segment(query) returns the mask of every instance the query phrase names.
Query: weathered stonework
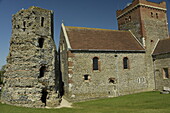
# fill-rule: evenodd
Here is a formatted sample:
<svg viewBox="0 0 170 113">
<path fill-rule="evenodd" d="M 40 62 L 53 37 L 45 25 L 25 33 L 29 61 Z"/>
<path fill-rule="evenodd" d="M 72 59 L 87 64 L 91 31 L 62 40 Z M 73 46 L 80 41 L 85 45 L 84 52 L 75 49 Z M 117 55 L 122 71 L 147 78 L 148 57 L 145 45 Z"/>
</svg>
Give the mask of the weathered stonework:
<svg viewBox="0 0 170 113">
<path fill-rule="evenodd" d="M 133 2 L 123 10 L 118 10 L 117 15 L 119 30 L 110 30 L 93 28 L 75 27 L 65 26 L 62 23 L 60 37 L 59 55 L 57 57 L 57 53 L 53 37 L 53 12 L 48 10 L 43 9 L 36 7 L 31 7 L 28 9 L 19 11 L 17 14 L 13 15 L 12 23 L 12 34 L 10 44 L 10 51 L 7 60 L 6 72 L 4 76 L 4 83 L 1 100 L 6 103 L 20 106 L 41 108 L 46 106 L 49 107 L 54 107 L 58 106 L 61 100 L 60 96 L 64 96 L 68 100 L 73 102 L 99 98 L 113 97 L 145 91 L 151 91 L 156 89 L 161 90 L 165 87 L 170 88 L 169 71 L 170 63 L 170 54 L 169 56 L 170 49 L 165 48 L 164 43 L 159 47 L 157 41 L 168 38 L 168 31 L 166 11 L 166 2 L 156 3 L 150 2 L 146 0 L 133 0 Z M 170 39 L 169 42 L 165 44 L 169 47 Z M 160 50 L 166 50 L 163 52 Z M 165 42 L 169 40 L 164 40 Z"/>
<path fill-rule="evenodd" d="M 18 12 L 13 16 L 12 23 L 12 34 L 10 44 L 10 51 L 7 60 L 6 72 L 4 76 L 4 85 L 1 98 L 3 102 L 19 106 L 32 107 L 38 107 L 38 108 L 47 106 L 50 107 L 55 107 L 59 105 L 59 99 L 56 87 L 57 83 L 56 67 L 56 57 L 57 59 L 56 53 L 57 53 L 53 37 L 53 13 L 52 11 L 36 7 L 31 7 L 28 9 L 23 9 Z"/>
<path fill-rule="evenodd" d="M 149 85 L 150 89 L 155 89 L 154 72 L 153 64 L 152 53 L 158 41 L 158 39 L 163 39 L 168 38 L 168 27 L 167 23 L 166 6 L 166 2 L 155 3 L 147 1 L 148 0 L 134 0 L 129 6 L 122 10 L 118 10 L 117 13 L 118 25 L 120 30 L 131 30 L 133 33 L 141 43 L 145 47 L 146 51 L 145 57 L 146 69 L 147 74 L 150 79 Z"/>
<path fill-rule="evenodd" d="M 170 54 L 168 53 L 164 54 L 156 55 L 154 57 L 154 66 L 155 74 L 154 72 L 155 80 L 155 86 L 157 90 L 164 90 L 166 86 L 168 89 L 170 86 L 170 81 L 169 77 L 167 78 L 163 75 L 165 75 L 164 71 L 165 67 L 168 71 L 169 74 L 170 60 Z"/>
<path fill-rule="evenodd" d="M 95 98 L 112 97 L 145 91 L 151 91 L 157 89 L 162 90 L 164 86 L 170 87 L 170 83 L 169 79 L 160 78 L 162 75 L 162 68 L 169 68 L 169 57 L 161 57 L 157 54 L 155 62 L 152 56 L 153 53 L 158 41 L 169 37 L 168 34 L 167 15 L 166 2 L 155 3 L 145 0 L 134 0 L 131 4 L 122 10 L 117 10 L 117 15 L 118 25 L 119 31 L 123 30 L 127 31 L 130 30 L 130 31 L 138 41 L 140 46 L 141 44 L 144 49 L 144 52 L 139 51 L 137 52 L 125 50 L 123 52 L 121 47 L 125 46 L 123 45 L 119 39 L 116 34 L 109 42 L 113 42 L 113 38 L 118 40 L 114 40 L 120 47 L 106 49 L 106 47 L 110 47 L 109 43 L 104 43 L 108 36 L 111 37 L 111 34 L 105 34 L 105 35 L 98 33 L 99 31 L 95 30 L 92 32 L 87 32 L 90 28 L 82 28 L 78 27 L 79 30 L 74 30 L 73 33 L 69 33 L 69 29 L 64 30 L 64 27 L 62 27 L 60 38 L 60 57 L 61 65 L 62 79 L 64 83 L 64 92 L 66 98 L 71 101 L 79 101 L 91 99 Z M 129 60 L 130 68 L 128 69 L 123 69 L 123 60 L 126 56 Z M 93 70 L 93 58 L 97 57 L 98 61 L 98 70 L 96 71 Z M 102 36 L 106 38 L 98 38 L 102 35 Z M 122 36 L 127 38 L 127 35 Z M 98 46 L 99 43 L 103 46 Z M 85 32 L 81 32 L 83 29 Z M 112 79 L 112 82 L 108 81 Z M 157 72 L 158 69 L 159 75 Z M 96 39 L 92 38 L 95 37 Z"/>
<path fill-rule="evenodd" d="M 147 91 L 148 87 L 148 79 L 145 72 L 146 71 L 144 59 L 145 59 L 145 53 L 115 53 L 109 52 L 111 53 L 95 52 L 72 52 L 73 55 L 74 53 L 74 57 L 68 57 L 69 61 L 71 61 L 72 65 L 67 67 L 69 67 L 70 68 L 65 68 L 65 71 L 72 71 L 72 73 L 68 74 L 68 78 L 66 79 L 69 81 L 65 81 L 65 87 L 64 87 L 66 94 L 67 99 L 71 101 L 79 101 L 97 98 L 112 97 L 120 96 L 123 95 L 130 94 L 143 91 Z M 95 71 L 92 67 L 93 63 L 93 58 L 98 56 L 100 64 L 100 69 Z M 123 69 L 123 58 L 128 56 L 130 64 L 130 68 L 128 69 Z M 115 78 L 115 83 L 109 83 L 109 78 Z M 89 75 L 89 80 L 84 80 L 84 75 Z"/>
</svg>

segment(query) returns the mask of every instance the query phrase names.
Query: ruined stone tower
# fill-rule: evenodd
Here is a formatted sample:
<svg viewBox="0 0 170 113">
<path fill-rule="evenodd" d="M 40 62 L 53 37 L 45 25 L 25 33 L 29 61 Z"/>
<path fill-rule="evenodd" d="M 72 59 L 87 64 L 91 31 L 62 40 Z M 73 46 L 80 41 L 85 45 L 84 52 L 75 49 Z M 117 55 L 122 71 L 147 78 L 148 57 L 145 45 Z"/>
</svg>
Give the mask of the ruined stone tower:
<svg viewBox="0 0 170 113">
<path fill-rule="evenodd" d="M 31 7 L 28 9 L 23 9 L 18 12 L 13 16 L 12 23 L 12 34 L 10 44 L 10 50 L 9 54 L 7 58 L 7 64 L 6 71 L 4 79 L 4 85 L 2 95 L 2 101 L 6 103 L 20 106 L 33 107 L 46 107 L 44 106 L 52 107 L 56 107 L 59 103 L 59 99 L 56 88 L 56 49 L 53 37 L 53 12 L 51 11 L 36 7 Z"/>
<path fill-rule="evenodd" d="M 145 47 L 146 53 L 145 58 L 146 66 L 146 70 L 148 77 L 149 81 L 147 82 L 149 83 L 148 88 L 150 90 L 155 88 L 154 78 L 153 67 L 152 53 L 159 39 L 164 39 L 169 37 L 168 34 L 167 16 L 166 12 L 167 12 L 166 6 L 166 2 L 156 3 L 150 2 L 146 0 L 133 0 L 133 2 L 123 10 L 118 10 L 117 13 L 117 17 L 119 30 L 129 30 L 134 34 L 141 44 L 143 44 L 143 47 Z"/>
</svg>

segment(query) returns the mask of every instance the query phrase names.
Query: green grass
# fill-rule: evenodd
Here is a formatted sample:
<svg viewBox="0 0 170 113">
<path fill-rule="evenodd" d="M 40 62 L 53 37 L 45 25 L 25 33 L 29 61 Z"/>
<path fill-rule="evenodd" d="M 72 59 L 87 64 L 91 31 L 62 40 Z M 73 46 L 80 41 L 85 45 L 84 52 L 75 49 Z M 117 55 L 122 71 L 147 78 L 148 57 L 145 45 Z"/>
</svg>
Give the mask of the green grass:
<svg viewBox="0 0 170 113">
<path fill-rule="evenodd" d="M 46 109 L 28 108 L 12 106 L 4 104 L 0 104 L 0 113 L 170 113 L 170 94 L 161 94 L 158 92 L 144 92 L 146 93 L 142 93 L 124 96 L 115 98 L 111 98 L 96 100 L 84 102 L 75 103 L 73 104 L 73 108 L 69 108 L 51 109 Z"/>
</svg>

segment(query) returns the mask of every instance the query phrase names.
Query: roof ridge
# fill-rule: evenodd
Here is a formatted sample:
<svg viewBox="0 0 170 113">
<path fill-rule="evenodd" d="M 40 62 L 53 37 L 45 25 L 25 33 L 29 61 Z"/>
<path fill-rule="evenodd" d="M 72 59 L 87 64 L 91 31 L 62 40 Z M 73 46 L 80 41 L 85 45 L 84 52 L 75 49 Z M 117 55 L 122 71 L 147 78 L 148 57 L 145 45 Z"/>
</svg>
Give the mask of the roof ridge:
<svg viewBox="0 0 170 113">
<path fill-rule="evenodd" d="M 111 31 L 124 32 L 128 32 L 130 31 L 122 30 L 117 30 L 107 29 L 97 28 L 83 27 L 69 26 L 64 26 L 67 28 L 72 28 L 81 29 L 94 30 L 100 30 L 107 31 Z"/>
</svg>

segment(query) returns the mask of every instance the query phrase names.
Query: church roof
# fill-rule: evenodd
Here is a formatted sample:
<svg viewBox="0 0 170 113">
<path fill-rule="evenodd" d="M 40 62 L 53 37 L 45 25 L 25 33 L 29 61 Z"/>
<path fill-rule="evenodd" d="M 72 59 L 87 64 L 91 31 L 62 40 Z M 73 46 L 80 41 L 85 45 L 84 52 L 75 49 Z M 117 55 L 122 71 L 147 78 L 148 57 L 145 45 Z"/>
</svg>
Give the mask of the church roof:
<svg viewBox="0 0 170 113">
<path fill-rule="evenodd" d="M 79 27 L 74 27 L 66 26 L 65 28 L 67 33 L 69 42 L 72 50 L 96 50 L 119 51 L 144 51 L 144 49 L 132 34 L 130 31 L 111 30 L 105 29 L 88 28 L 80 27 Z"/>
<path fill-rule="evenodd" d="M 170 53 L 170 38 L 167 39 L 161 40 L 160 40 L 157 45 L 153 53 L 153 55 L 163 54 L 166 53 Z"/>
</svg>

